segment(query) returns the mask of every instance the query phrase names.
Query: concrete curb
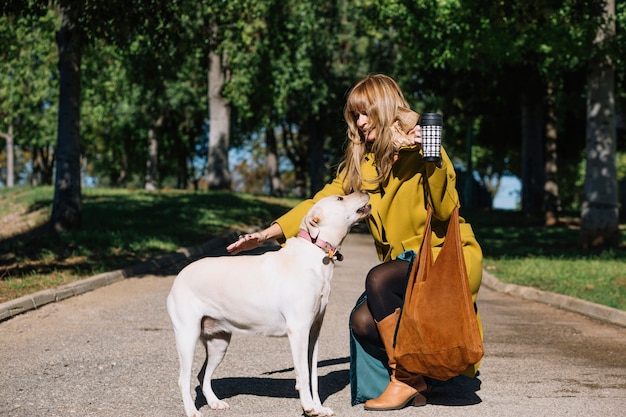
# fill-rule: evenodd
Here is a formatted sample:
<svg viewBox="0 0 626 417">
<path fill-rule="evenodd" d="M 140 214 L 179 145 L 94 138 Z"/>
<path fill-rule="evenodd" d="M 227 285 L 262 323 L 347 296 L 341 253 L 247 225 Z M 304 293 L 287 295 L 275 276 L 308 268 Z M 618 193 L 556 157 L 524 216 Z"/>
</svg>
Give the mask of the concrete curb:
<svg viewBox="0 0 626 417">
<path fill-rule="evenodd" d="M 568 296 L 540 290 L 530 287 L 504 283 L 488 272 L 483 269 L 482 285 L 499 292 L 522 298 L 547 304 L 565 310 L 573 312 L 601 321 L 623 327 L 626 327 L 626 311 L 617 309 Z"/>
<path fill-rule="evenodd" d="M 57 302 L 67 298 L 82 294 L 127 278 L 152 273 L 170 265 L 187 260 L 194 259 L 225 245 L 234 238 L 230 234 L 210 240 L 200 245 L 179 249 L 175 252 L 146 261 L 132 265 L 126 268 L 100 274 L 64 285 L 53 289 L 44 290 L 15 299 L 0 304 L 0 322 L 31 310 L 37 309 L 47 304 Z"/>
</svg>

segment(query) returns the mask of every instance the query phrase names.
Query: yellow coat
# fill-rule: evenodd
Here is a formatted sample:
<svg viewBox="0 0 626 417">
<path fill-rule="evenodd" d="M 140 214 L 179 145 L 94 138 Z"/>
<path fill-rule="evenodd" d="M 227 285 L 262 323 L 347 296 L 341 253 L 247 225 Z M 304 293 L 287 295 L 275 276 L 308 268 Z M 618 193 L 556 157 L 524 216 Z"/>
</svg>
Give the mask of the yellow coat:
<svg viewBox="0 0 626 417">
<path fill-rule="evenodd" d="M 398 160 L 393 165 L 389 177 L 379 186 L 364 181 L 361 187 L 369 192 L 372 212 L 366 221 L 375 243 L 379 259 L 384 262 L 394 259 L 406 250 L 419 251 L 427 214 L 425 189 L 427 188 L 433 210 L 432 235 L 433 256 L 436 257 L 444 240 L 447 229 L 447 222 L 459 200 L 456 188 L 456 175 L 451 161 L 442 147 L 442 167 L 438 168 L 423 161 L 419 148 L 412 147 L 400 149 Z M 460 217 L 460 232 L 471 291 L 475 302 L 482 278 L 482 251 L 474 235 L 471 225 Z M 329 195 L 344 195 L 340 175 L 330 182 L 311 199 L 303 201 L 276 221 L 281 227 L 286 238 L 297 235 L 302 219 L 315 202 Z M 362 178 L 371 180 L 377 176 L 374 155 L 368 154 L 361 166 Z M 478 368 L 478 364 L 472 369 L 468 369 L 464 374 L 472 376 Z M 479 325 L 482 333 L 482 327 L 478 316 Z"/>
</svg>

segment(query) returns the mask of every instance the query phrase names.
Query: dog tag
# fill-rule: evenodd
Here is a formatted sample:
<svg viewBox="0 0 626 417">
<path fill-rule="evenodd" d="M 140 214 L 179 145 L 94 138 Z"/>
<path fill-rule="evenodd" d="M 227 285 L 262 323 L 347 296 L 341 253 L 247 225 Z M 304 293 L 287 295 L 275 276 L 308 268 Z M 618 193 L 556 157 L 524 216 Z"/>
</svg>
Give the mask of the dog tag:
<svg viewBox="0 0 626 417">
<path fill-rule="evenodd" d="M 330 262 L 330 258 L 326 256 L 327 257 L 324 257 L 322 261 L 324 265 L 328 265 Z"/>
</svg>

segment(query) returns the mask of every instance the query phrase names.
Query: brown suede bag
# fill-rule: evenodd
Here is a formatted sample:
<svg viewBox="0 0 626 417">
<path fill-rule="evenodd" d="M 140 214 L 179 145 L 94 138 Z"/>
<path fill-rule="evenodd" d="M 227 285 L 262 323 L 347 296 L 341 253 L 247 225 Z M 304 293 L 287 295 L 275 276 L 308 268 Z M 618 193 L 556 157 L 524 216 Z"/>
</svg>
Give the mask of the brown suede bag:
<svg viewBox="0 0 626 417">
<path fill-rule="evenodd" d="M 409 384 L 416 375 L 423 375 L 439 380 L 447 380 L 462 373 L 468 366 L 478 363 L 484 355 L 483 345 L 469 284 L 460 235 L 458 206 L 455 208 L 450 219 L 444 244 L 434 263 L 431 245 L 431 229 L 432 209 L 429 204 L 424 236 L 420 250 L 411 269 L 404 302 L 397 330 L 395 342 L 396 376 L 399 380 Z"/>
</svg>

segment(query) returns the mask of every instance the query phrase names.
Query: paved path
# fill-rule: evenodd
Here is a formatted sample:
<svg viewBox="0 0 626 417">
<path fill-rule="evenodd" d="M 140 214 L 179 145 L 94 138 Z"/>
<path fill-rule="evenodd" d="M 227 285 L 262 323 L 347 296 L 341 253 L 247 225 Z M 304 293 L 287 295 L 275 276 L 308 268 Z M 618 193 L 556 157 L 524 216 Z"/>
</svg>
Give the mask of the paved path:
<svg viewBox="0 0 626 417">
<path fill-rule="evenodd" d="M 126 279 L 88 293 L 50 304 L 0 323 L 0 416 L 21 417 L 65 417 L 74 415 L 84 417 L 183 417 L 182 403 L 176 383 L 178 364 L 171 327 L 165 308 L 165 299 L 173 280 L 174 268 L 158 274 Z M 383 413 L 385 417 L 405 416 L 532 417 L 585 416 L 622 417 L 626 409 L 626 329 L 586 318 L 580 315 L 482 288 L 478 300 L 484 324 L 486 354 L 477 379 L 461 378 L 435 387 L 428 406 Z M 264 338 L 235 335 L 225 360 L 216 372 L 215 391 L 230 403 L 231 411 L 217 412 L 201 407 L 205 415 L 222 417 L 263 416 L 292 417 L 300 415 L 289 348 L 286 338 Z M 368 235 L 351 234 L 342 248 L 346 259 L 336 268 L 330 304 L 322 331 L 320 350 L 320 383 L 322 400 L 340 416 L 378 417 L 379 413 L 363 411 L 362 406 L 351 407 L 348 379 L 348 344 L 347 319 L 353 303 L 361 292 L 365 272 L 377 262 Z M 195 371 L 200 369 L 203 353 L 197 349 Z"/>
</svg>

